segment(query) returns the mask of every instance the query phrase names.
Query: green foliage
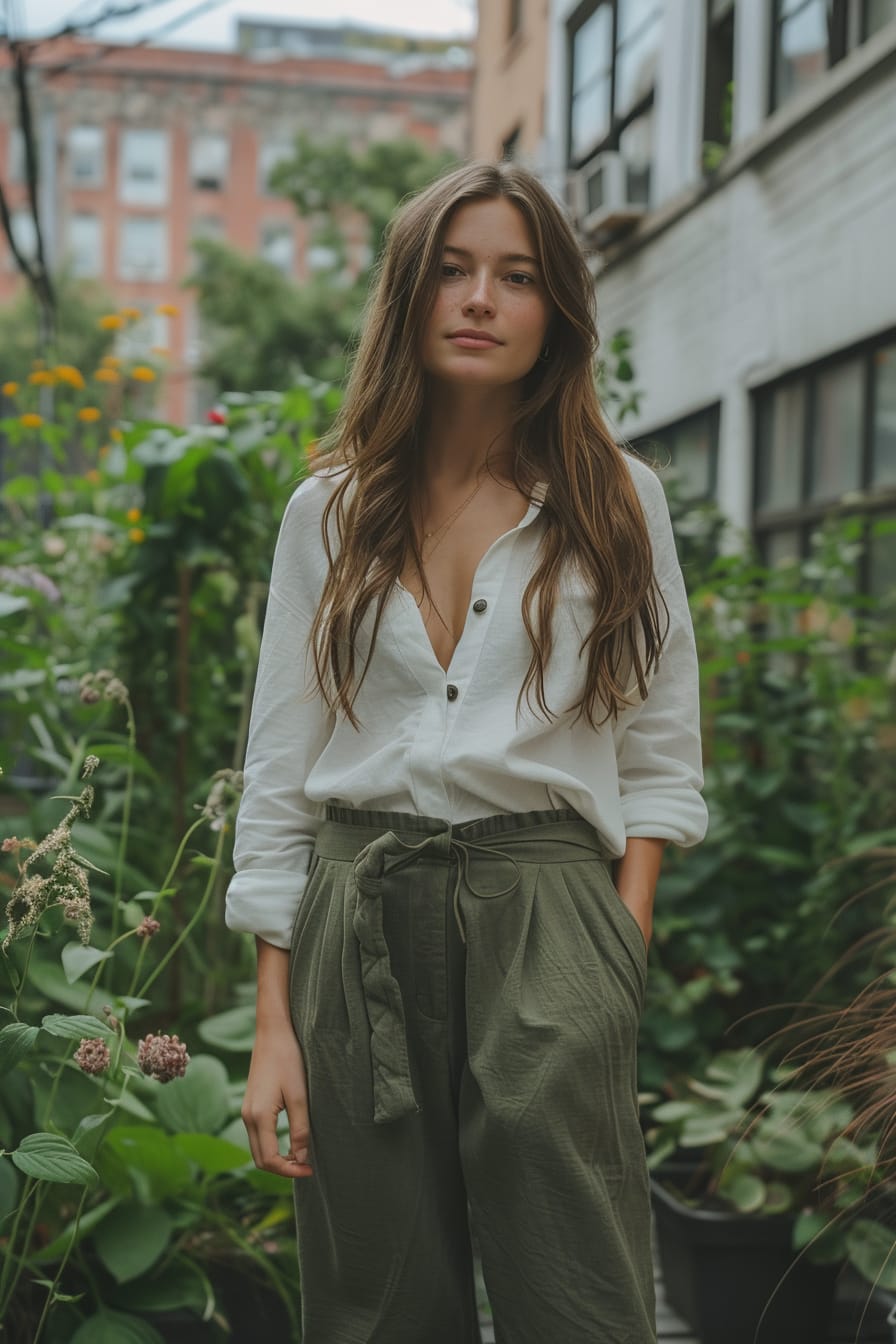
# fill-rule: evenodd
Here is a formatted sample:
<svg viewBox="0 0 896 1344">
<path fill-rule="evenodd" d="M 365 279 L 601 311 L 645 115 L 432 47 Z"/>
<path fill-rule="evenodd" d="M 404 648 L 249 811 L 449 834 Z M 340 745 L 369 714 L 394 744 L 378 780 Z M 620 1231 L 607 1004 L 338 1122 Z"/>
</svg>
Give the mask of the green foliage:
<svg viewBox="0 0 896 1344">
<path fill-rule="evenodd" d="M 195 286 L 204 327 L 208 334 L 202 365 L 202 374 L 221 389 L 251 391 L 258 388 L 289 389 L 303 375 L 334 382 L 341 381 L 355 340 L 368 287 L 371 264 L 380 251 L 386 224 L 399 202 L 437 177 L 453 161 L 447 153 L 430 151 L 413 139 L 376 142 L 357 150 L 341 139 L 320 141 L 301 134 L 295 139 L 292 157 L 278 164 L 272 175 L 272 188 L 293 201 L 299 214 L 309 221 L 311 244 L 328 262 L 300 284 L 291 283 L 274 265 L 206 239 L 195 244 L 199 264 L 187 283 Z"/>
<path fill-rule="evenodd" d="M 745 1049 L 714 1055 L 700 1077 L 689 1076 L 668 1089 L 672 1098 L 652 1106 L 646 1137 L 650 1152 L 649 1163 L 660 1180 L 687 1202 L 726 1208 L 747 1216 L 789 1215 L 793 1221 L 793 1245 L 817 1261 L 849 1260 L 870 1281 L 894 1258 L 893 1228 L 868 1215 L 875 1191 L 885 1190 L 889 1173 L 881 1162 L 881 1134 L 853 1138 L 859 1120 L 856 1103 L 841 1090 L 816 1086 L 797 1086 L 800 1076 L 791 1069 L 771 1069 L 767 1055 Z M 884 1269 L 885 1277 L 896 1280 L 892 1269 Z"/>
<path fill-rule="evenodd" d="M 100 364 L 102 356 L 111 349 L 112 335 L 98 326 L 100 317 L 114 308 L 114 303 L 100 292 L 94 282 L 81 281 L 62 271 L 54 280 L 57 302 L 57 339 L 53 357 L 57 361 L 90 371 Z M 0 383 L 10 380 L 25 383 L 36 359 L 46 354 L 40 347 L 37 309 L 31 291 L 23 286 L 17 298 L 0 309 Z"/>
<path fill-rule="evenodd" d="M 848 1001 L 876 972 L 867 964 L 851 963 L 833 981 L 827 973 L 857 941 L 886 925 L 883 912 L 894 889 L 892 872 L 867 899 L 858 899 L 872 879 L 867 847 L 893 833 L 892 799 L 896 793 L 896 754 L 891 733 L 895 694 L 882 651 L 892 647 L 893 608 L 857 594 L 856 568 L 861 549 L 861 523 L 849 519 L 819 531 L 810 559 L 769 570 L 748 551 L 711 557 L 720 536 L 711 510 L 701 507 L 696 526 L 688 527 L 689 510 L 673 501 L 673 513 L 687 522 L 680 532 L 700 663 L 706 798 L 711 818 L 707 837 L 695 851 L 670 850 L 658 886 L 651 974 L 642 1029 L 641 1082 L 650 1089 L 706 1060 L 723 1037 L 733 1046 L 758 1043 L 788 1021 L 793 1006 L 815 994 L 820 1004 Z M 890 966 L 888 953 L 877 969 Z"/>
</svg>

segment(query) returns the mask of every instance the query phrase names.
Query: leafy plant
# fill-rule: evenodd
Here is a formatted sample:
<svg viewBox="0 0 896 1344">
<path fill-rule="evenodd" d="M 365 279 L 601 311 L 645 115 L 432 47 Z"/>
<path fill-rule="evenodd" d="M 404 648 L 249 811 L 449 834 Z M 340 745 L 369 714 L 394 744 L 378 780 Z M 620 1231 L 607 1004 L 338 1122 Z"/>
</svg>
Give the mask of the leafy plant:
<svg viewBox="0 0 896 1344">
<path fill-rule="evenodd" d="M 647 1135 L 651 1165 L 658 1179 L 690 1204 L 729 1209 L 747 1216 L 787 1215 L 793 1219 L 793 1248 L 818 1261 L 848 1260 L 871 1284 L 896 1289 L 896 1266 L 893 1251 L 896 1235 L 890 1225 L 868 1214 L 874 1206 L 874 1193 L 884 1187 L 886 1173 L 880 1168 L 880 1135 L 867 1134 L 859 1141 L 853 1135 L 857 1108 L 843 1089 L 801 1085 L 793 1068 L 772 1069 L 765 1054 L 745 1049 L 716 1054 L 698 1077 L 689 1077 L 672 1089 L 672 1097 L 652 1107 Z M 692 1153 L 694 1162 L 681 1161 Z"/>
</svg>

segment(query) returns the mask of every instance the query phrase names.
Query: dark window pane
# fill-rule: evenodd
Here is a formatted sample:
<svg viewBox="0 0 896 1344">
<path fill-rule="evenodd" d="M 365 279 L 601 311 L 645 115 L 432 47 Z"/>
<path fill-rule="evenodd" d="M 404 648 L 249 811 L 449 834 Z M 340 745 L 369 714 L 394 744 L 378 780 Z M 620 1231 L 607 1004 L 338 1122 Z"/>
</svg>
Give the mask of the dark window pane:
<svg viewBox="0 0 896 1344">
<path fill-rule="evenodd" d="M 827 0 L 783 0 L 779 11 L 782 15 L 776 36 L 775 69 L 776 102 L 779 104 L 817 81 L 828 68 Z"/>
<path fill-rule="evenodd" d="M 861 481 L 861 464 L 863 369 L 861 360 L 853 360 L 828 370 L 819 375 L 816 388 L 815 420 L 812 450 L 810 496 L 813 500 L 833 499 L 848 491 L 857 489 Z"/>
<path fill-rule="evenodd" d="M 876 485 L 896 485 L 896 344 L 877 351 L 874 356 L 875 366 L 875 382 L 872 475 L 871 484 Z"/>
<path fill-rule="evenodd" d="M 648 205 L 650 198 L 650 177 L 653 143 L 653 109 L 632 121 L 619 136 L 619 150 L 626 164 L 627 187 L 627 198 L 631 203 Z"/>
<path fill-rule="evenodd" d="M 896 0 L 865 0 L 865 23 L 863 36 L 867 38 L 872 36 L 887 24 L 896 18 Z"/>
<path fill-rule="evenodd" d="M 796 529 L 788 529 L 765 534 L 760 547 L 764 562 L 770 568 L 793 563 L 800 559 L 801 549 L 801 539 L 800 532 Z"/>
<path fill-rule="evenodd" d="M 801 501 L 802 455 L 805 421 L 805 384 L 800 382 L 779 387 L 765 401 L 760 416 L 759 473 L 759 495 L 756 505 L 761 509 L 780 509 L 797 507 Z"/>
<path fill-rule="evenodd" d="M 896 514 L 888 516 L 875 516 L 872 522 L 868 548 L 870 589 L 872 595 L 882 599 L 888 596 L 896 598 Z"/>
</svg>

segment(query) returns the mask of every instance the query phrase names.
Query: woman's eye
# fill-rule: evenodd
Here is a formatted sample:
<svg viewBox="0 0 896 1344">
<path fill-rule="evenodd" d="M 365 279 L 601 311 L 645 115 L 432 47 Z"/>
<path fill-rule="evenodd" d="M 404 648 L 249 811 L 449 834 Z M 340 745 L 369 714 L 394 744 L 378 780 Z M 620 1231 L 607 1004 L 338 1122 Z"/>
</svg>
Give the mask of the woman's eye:
<svg viewBox="0 0 896 1344">
<path fill-rule="evenodd" d="M 527 273 L 515 272 L 508 277 L 513 283 L 523 285 L 530 285 L 535 283 L 534 278 Z"/>
<path fill-rule="evenodd" d="M 460 268 L 453 264 L 449 263 L 443 263 L 441 269 L 441 273 L 443 277 L 452 277 L 460 274 Z"/>
</svg>

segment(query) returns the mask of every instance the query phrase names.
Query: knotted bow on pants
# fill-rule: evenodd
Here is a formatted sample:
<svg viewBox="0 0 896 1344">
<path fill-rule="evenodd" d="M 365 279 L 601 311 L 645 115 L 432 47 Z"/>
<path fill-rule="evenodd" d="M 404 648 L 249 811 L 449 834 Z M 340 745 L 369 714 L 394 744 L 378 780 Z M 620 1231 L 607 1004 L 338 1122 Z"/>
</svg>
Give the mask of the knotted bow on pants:
<svg viewBox="0 0 896 1344">
<path fill-rule="evenodd" d="M 474 1344 L 479 1338 L 473 1281 L 469 1214 L 482 1263 L 498 1341 L 514 1344 L 653 1344 L 655 1338 L 648 1184 L 637 1106 L 635 1051 L 646 973 L 646 951 L 640 929 L 613 886 L 608 854 L 594 829 L 570 809 L 500 815 L 456 826 L 435 818 L 330 807 L 319 830 L 309 879 L 293 930 L 289 977 L 293 1024 L 304 1054 L 309 1094 L 313 1176 L 294 1182 L 305 1344 Z"/>
</svg>

